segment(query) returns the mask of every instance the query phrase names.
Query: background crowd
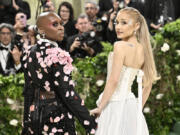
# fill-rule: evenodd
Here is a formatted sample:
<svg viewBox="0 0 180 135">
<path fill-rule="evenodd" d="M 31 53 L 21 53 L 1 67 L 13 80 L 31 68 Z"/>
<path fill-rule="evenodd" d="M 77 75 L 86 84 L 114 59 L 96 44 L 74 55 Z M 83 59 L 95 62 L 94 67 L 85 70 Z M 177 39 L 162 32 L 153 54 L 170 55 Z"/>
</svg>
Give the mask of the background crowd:
<svg viewBox="0 0 180 135">
<path fill-rule="evenodd" d="M 85 13 L 81 13 L 75 20 L 74 15 L 74 10 L 70 2 L 65 1 L 60 3 L 58 9 L 55 9 L 54 3 L 49 0 L 42 0 L 41 2 L 42 12 L 50 11 L 55 12 L 60 16 L 63 22 L 65 33 L 64 40 L 60 43 L 58 43 L 60 47 L 66 50 L 70 53 L 73 58 L 77 57 L 84 58 L 87 56 L 93 57 L 94 56 L 102 51 L 101 41 L 109 42 L 113 44 L 116 41 L 121 39 L 117 39 L 114 27 L 115 25 L 115 18 L 118 11 L 123 8 L 128 6 L 133 7 L 139 10 L 145 17 L 148 23 L 149 29 L 153 35 L 153 30 L 158 30 L 165 24 L 169 22 L 173 21 L 179 17 L 178 0 L 112 0 L 99 0 L 99 3 L 93 0 L 89 1 L 85 1 L 84 5 L 84 9 Z M 19 0 L 14 0 L 10 1 L 2 0 L 0 3 L 0 69 L 0 74 L 7 75 L 14 74 L 21 71 L 21 51 L 23 46 L 35 45 L 38 36 L 35 25 L 27 24 L 27 20 L 31 18 L 31 14 L 30 7 L 27 1 Z"/>
<path fill-rule="evenodd" d="M 103 46 L 101 41 L 110 42 L 112 46 L 115 41 L 120 40 L 116 38 L 116 34 L 114 28 L 115 22 L 114 20 L 118 11 L 119 10 L 127 6 L 137 8 L 145 17 L 148 23 L 149 28 L 152 35 L 156 34 L 156 31 L 161 30 L 164 25 L 170 22 L 174 21 L 179 18 L 180 13 L 179 8 L 180 0 L 99 0 L 99 2 L 93 1 L 84 1 L 84 12 L 80 14 L 75 18 L 74 14 L 75 12 L 71 3 L 66 1 L 61 3 L 55 6 L 53 1 L 47 0 L 39 0 L 41 9 L 38 13 L 43 12 L 49 11 L 56 12 L 60 16 L 63 21 L 65 32 L 64 40 L 57 45 L 62 48 L 69 52 L 74 59 L 79 58 L 86 60 L 86 55 L 92 58 L 98 55 L 103 50 Z M 34 45 L 39 37 L 34 24 L 28 23 L 26 22 L 33 17 L 29 2 L 32 1 L 15 0 L 1 0 L 0 3 L 0 74 L 6 76 L 17 73 L 22 72 L 21 61 L 21 52 L 23 46 L 27 46 Z M 174 59 L 169 59 L 169 63 L 165 63 L 169 66 L 164 66 L 165 70 L 160 69 L 158 64 L 158 71 L 162 70 L 166 76 L 174 73 L 167 73 L 172 71 L 172 69 L 167 69 L 167 67 L 171 67 L 174 69 L 171 63 Z M 173 86 L 167 85 L 168 89 L 164 87 L 164 83 L 159 83 L 156 87 L 156 92 L 160 88 L 165 91 L 168 90 L 168 93 L 171 93 L 169 89 L 175 89 L 175 87 L 179 88 L 179 85 Z M 162 119 L 166 124 L 165 120 L 168 121 L 168 118 L 172 116 L 171 112 L 166 111 L 171 115 L 165 118 L 160 114 L 165 111 L 157 108 L 159 113 L 159 117 L 163 117 Z M 166 48 L 165 50 L 156 50 L 156 55 L 155 60 L 159 55 L 161 51 L 166 52 Z M 155 101 L 156 96 L 150 100 L 150 104 L 158 104 Z M 169 106 L 177 104 L 168 99 L 167 104 Z M 155 120 L 153 128 L 158 125 L 158 122 Z M 173 80 L 167 79 L 166 83 L 169 84 Z M 166 54 L 162 54 L 165 59 L 169 56 Z M 159 40 L 159 44 L 161 44 L 160 39 L 157 34 L 156 38 Z M 152 115 L 153 119 L 146 117 L 152 120 L 156 118 Z M 176 53 L 172 53 L 173 58 Z M 175 98 L 170 94 L 169 94 L 171 98 Z M 161 102 L 159 106 L 164 106 Z M 173 81 L 177 81 L 175 77 Z M 174 82 L 178 85 L 180 83 Z M 151 93 L 154 94 L 155 90 Z M 144 109 L 148 112 L 147 108 Z M 164 63 L 163 61 L 158 63 Z M 176 118 L 173 118 L 176 122 Z M 165 80 L 167 78 L 162 78 Z M 159 97 L 156 98 L 159 100 Z M 168 94 L 165 96 L 166 98 Z"/>
</svg>

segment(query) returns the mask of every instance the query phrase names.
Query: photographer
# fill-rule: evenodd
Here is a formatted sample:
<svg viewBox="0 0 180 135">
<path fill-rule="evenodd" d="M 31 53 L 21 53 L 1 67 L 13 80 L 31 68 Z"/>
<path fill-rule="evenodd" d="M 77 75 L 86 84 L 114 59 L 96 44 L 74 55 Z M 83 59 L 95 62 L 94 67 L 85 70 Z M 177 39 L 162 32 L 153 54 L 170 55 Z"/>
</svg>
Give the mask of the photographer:
<svg viewBox="0 0 180 135">
<path fill-rule="evenodd" d="M 19 12 L 22 12 L 26 14 L 28 20 L 31 16 L 30 9 L 28 2 L 20 0 L 0 0 L 0 23 L 8 23 L 14 25 L 15 23 L 14 19 L 16 14 Z"/>
<path fill-rule="evenodd" d="M 20 71 L 21 67 L 20 59 L 21 55 L 21 53 L 18 48 L 14 43 L 13 45 L 14 35 L 15 37 L 15 32 L 13 26 L 9 24 L 3 23 L 1 24 L 0 25 L 0 74 L 5 75 L 15 74 L 15 73 Z"/>
<path fill-rule="evenodd" d="M 97 37 L 99 41 L 106 41 L 106 35 L 107 21 L 107 17 L 103 16 L 104 17 L 100 18 L 97 16 L 99 9 L 99 8 L 96 2 L 91 0 L 92 1 L 87 1 L 85 4 L 85 12 L 88 17 L 91 23 L 92 27 L 92 28 L 96 33 L 96 37 Z"/>
<path fill-rule="evenodd" d="M 41 0 L 41 1 L 43 8 L 43 12 L 51 12 L 49 11 L 54 12 L 55 12 L 55 8 L 53 2 L 49 0 Z"/>
<path fill-rule="evenodd" d="M 97 53 L 102 51 L 102 46 L 96 38 L 95 33 L 96 32 L 91 31 L 91 26 L 87 16 L 82 14 L 78 17 L 77 22 L 75 26 L 76 28 L 79 32 L 79 34 L 77 34 L 69 38 L 68 37 L 67 44 L 67 51 L 68 49 L 72 57 L 77 57 L 84 58 L 86 56 L 95 56 Z"/>
</svg>

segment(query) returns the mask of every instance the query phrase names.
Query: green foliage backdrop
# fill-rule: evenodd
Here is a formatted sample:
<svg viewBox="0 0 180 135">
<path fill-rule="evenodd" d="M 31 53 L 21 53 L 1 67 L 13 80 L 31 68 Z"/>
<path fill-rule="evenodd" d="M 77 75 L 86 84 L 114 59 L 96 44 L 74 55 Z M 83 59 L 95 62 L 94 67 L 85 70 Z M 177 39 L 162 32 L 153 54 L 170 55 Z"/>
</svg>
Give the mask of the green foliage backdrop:
<svg viewBox="0 0 180 135">
<path fill-rule="evenodd" d="M 157 69 L 161 79 L 154 84 L 152 90 L 150 97 L 143 111 L 145 115 L 148 125 L 151 134 L 156 135 L 169 135 L 170 131 L 174 132 L 173 130 L 173 126 L 176 122 L 180 121 L 180 20 L 171 23 L 164 26 L 161 30 L 156 32 L 152 39 L 154 54 L 157 65 Z M 102 43 L 104 47 L 104 51 L 93 58 L 87 57 L 84 59 L 76 59 L 74 62 L 75 69 L 73 72 L 73 78 L 76 83 L 76 90 L 85 101 L 87 107 L 91 109 L 95 107 L 98 96 L 103 90 L 105 84 L 107 68 L 106 68 L 108 52 L 112 51 L 112 46 L 108 43 Z M 23 78 L 23 74 L 19 74 L 15 76 L 4 77 L 0 76 L 0 135 L 16 135 L 20 134 L 22 118 L 23 108 L 22 109 L 23 103 L 22 92 L 24 80 Z M 84 130 L 77 121 L 77 130 L 79 135 L 85 135 Z M 15 119 L 12 123 L 12 119 Z M 15 121 L 17 119 L 18 123 Z"/>
</svg>

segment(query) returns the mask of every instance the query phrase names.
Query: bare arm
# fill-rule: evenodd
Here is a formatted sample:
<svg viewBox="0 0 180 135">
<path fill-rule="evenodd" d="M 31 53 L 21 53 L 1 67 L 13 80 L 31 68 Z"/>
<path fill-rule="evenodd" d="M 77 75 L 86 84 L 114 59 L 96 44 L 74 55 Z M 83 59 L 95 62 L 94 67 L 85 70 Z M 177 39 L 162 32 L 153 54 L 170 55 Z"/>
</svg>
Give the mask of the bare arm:
<svg viewBox="0 0 180 135">
<path fill-rule="evenodd" d="M 152 83 L 150 84 L 143 89 L 143 92 L 142 103 L 143 108 L 150 94 L 152 86 Z"/>
<path fill-rule="evenodd" d="M 100 103 L 98 107 L 98 108 L 95 109 L 91 111 L 91 114 L 95 114 L 99 115 L 105 106 L 106 106 L 114 92 L 116 87 L 117 87 L 118 82 L 120 75 L 123 64 L 125 57 L 125 48 L 123 44 L 122 46 L 122 42 L 119 42 L 115 43 L 114 47 L 114 51 L 113 60 L 112 69 L 109 79 L 108 79 L 106 84 L 105 87 L 101 102 Z"/>
</svg>

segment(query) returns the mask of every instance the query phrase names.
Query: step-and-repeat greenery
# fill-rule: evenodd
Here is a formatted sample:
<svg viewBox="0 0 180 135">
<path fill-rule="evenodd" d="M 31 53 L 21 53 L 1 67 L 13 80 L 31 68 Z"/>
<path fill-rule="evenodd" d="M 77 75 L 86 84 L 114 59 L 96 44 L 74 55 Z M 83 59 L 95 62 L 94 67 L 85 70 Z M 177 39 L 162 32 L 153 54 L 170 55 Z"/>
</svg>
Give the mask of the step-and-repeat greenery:
<svg viewBox="0 0 180 135">
<path fill-rule="evenodd" d="M 180 112 L 180 20 L 176 21 L 168 24 L 158 31 L 156 33 L 152 38 L 152 44 L 158 72 L 161 78 L 153 86 L 152 91 L 149 99 L 143 110 L 151 134 L 156 135 L 170 135 L 168 134 L 178 135 L 180 134 L 179 130 Z M 73 80 L 74 78 L 76 85 L 76 90 L 85 101 L 86 106 L 90 109 L 94 108 L 96 105 L 96 101 L 99 95 L 103 90 L 106 81 L 107 65 L 107 57 L 110 51 L 114 50 L 113 49 L 112 45 L 108 43 L 102 43 L 104 47 L 104 51 L 93 58 L 87 57 L 84 59 L 76 59 L 74 62 Z M 24 82 L 23 74 L 17 74 L 19 75 L 4 77 L 0 75 L 0 135 L 19 135 L 22 129 L 23 99 L 22 95 Z M 77 121 L 76 123 L 76 128 L 79 135 L 85 135 L 85 131 Z M 133 91 L 137 94 L 137 84 L 133 84 Z"/>
</svg>

